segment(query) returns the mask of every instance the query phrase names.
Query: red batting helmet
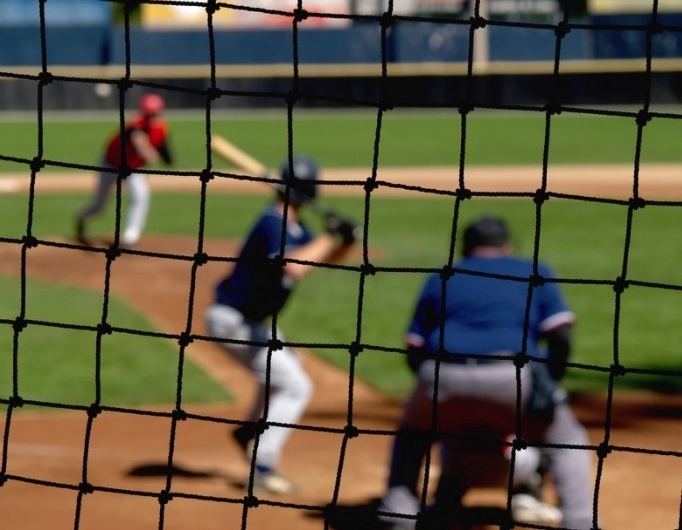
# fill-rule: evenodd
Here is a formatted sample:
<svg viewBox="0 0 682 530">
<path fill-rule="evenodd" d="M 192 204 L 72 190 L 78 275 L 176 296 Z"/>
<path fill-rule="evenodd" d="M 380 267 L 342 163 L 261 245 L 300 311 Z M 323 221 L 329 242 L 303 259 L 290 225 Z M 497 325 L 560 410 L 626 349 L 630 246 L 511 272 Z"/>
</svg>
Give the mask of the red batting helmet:
<svg viewBox="0 0 682 530">
<path fill-rule="evenodd" d="M 147 115 L 154 115 L 160 113 L 164 109 L 165 105 L 164 99 L 160 96 L 153 93 L 143 95 L 140 99 L 139 106 L 141 112 Z"/>
</svg>

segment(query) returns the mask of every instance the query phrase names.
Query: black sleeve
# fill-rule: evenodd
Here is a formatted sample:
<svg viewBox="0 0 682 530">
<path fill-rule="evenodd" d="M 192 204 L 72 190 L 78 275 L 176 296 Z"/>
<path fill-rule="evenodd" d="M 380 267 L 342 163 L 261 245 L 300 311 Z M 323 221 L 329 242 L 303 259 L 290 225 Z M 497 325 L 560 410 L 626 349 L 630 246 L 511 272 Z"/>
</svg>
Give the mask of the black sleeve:
<svg viewBox="0 0 682 530">
<path fill-rule="evenodd" d="M 168 141 L 165 141 L 157 150 L 160 156 L 167 166 L 173 165 L 173 157 Z"/>
<path fill-rule="evenodd" d="M 566 364 L 571 353 L 572 335 L 572 326 L 568 324 L 553 329 L 543 335 L 547 343 L 548 353 L 548 368 L 551 375 L 557 381 L 561 380 L 565 374 L 566 370 Z"/>
<path fill-rule="evenodd" d="M 417 373 L 423 361 L 427 359 L 427 357 L 424 352 L 421 348 L 411 347 L 408 346 L 406 357 L 406 360 L 409 367 L 414 373 Z"/>
</svg>

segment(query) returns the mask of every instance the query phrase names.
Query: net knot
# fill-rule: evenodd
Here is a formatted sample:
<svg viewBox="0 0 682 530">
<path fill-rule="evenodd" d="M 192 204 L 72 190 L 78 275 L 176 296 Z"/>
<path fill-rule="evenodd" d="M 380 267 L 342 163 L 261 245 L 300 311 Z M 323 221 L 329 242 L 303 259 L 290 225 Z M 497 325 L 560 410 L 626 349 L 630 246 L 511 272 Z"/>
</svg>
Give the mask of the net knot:
<svg viewBox="0 0 682 530">
<path fill-rule="evenodd" d="M 13 330 L 16 332 L 20 332 L 24 329 L 26 328 L 27 324 L 26 320 L 22 317 L 17 317 L 14 321 L 12 327 L 13 325 Z"/>
<path fill-rule="evenodd" d="M 352 357 L 356 357 L 363 351 L 363 347 L 358 343 L 356 342 L 352 342 L 349 346 L 349 352 Z"/>
<path fill-rule="evenodd" d="M 462 200 L 472 199 L 473 194 L 471 190 L 467 188 L 458 188 L 455 192 L 456 196 Z"/>
<path fill-rule="evenodd" d="M 216 100 L 220 98 L 222 94 L 222 92 L 219 88 L 215 87 L 211 87 L 207 89 L 206 94 L 208 99 L 212 101 Z"/>
<path fill-rule="evenodd" d="M 202 171 L 200 175 L 200 181 L 205 184 L 206 184 L 211 181 L 214 177 L 214 176 L 210 170 L 206 169 L 202 170 Z"/>
<path fill-rule="evenodd" d="M 199 252 L 195 254 L 194 259 L 195 265 L 198 267 L 202 266 L 208 263 L 208 255 L 203 252 Z"/>
<path fill-rule="evenodd" d="M 617 377 L 620 377 L 626 375 L 626 369 L 623 365 L 617 364 L 613 364 L 610 368 L 610 373 Z"/>
<path fill-rule="evenodd" d="M 555 34 L 558 39 L 563 39 L 569 32 L 570 34 L 571 29 L 567 21 L 562 20 L 557 26 L 555 30 Z"/>
<path fill-rule="evenodd" d="M 455 272 L 453 268 L 447 265 L 442 268 L 440 272 L 440 276 L 441 280 L 446 281 L 453 276 Z"/>
<path fill-rule="evenodd" d="M 244 506 L 248 508 L 255 508 L 259 506 L 259 502 L 258 498 L 252 495 L 248 495 L 244 497 Z"/>
<path fill-rule="evenodd" d="M 545 190 L 541 189 L 537 189 L 534 196 L 533 200 L 535 204 L 540 205 L 544 203 L 545 201 L 549 200 L 549 196 L 547 192 Z"/>
<path fill-rule="evenodd" d="M 528 449 L 529 445 L 528 441 L 520 437 L 515 437 L 512 443 L 512 445 L 513 449 L 517 451 L 524 450 Z"/>
<path fill-rule="evenodd" d="M 382 29 L 387 29 L 391 27 L 393 23 L 393 17 L 392 13 L 388 12 L 384 12 L 381 17 L 380 21 L 380 25 Z"/>
<path fill-rule="evenodd" d="M 638 126 L 643 127 L 651 120 L 651 117 L 649 113 L 644 109 L 643 109 L 638 112 L 636 119 L 636 122 Z"/>
<path fill-rule="evenodd" d="M 649 34 L 654 35 L 663 33 L 663 27 L 660 22 L 657 20 L 656 21 L 652 21 L 647 24 L 647 30 Z"/>
<path fill-rule="evenodd" d="M 271 258 L 266 262 L 265 263 L 266 267 L 271 267 L 275 269 L 280 269 L 285 266 L 285 261 L 284 257 L 278 254 Z"/>
<path fill-rule="evenodd" d="M 643 198 L 639 197 L 634 198 L 634 197 L 629 200 L 629 204 L 632 209 L 635 210 L 644 208 L 646 206 L 646 202 Z"/>
<path fill-rule="evenodd" d="M 212 15 L 217 11 L 218 11 L 220 6 L 216 5 L 216 0 L 208 0 L 206 6 L 206 10 L 207 14 Z"/>
<path fill-rule="evenodd" d="M 132 170 L 129 166 L 125 165 L 124 165 L 119 168 L 118 174 L 121 180 L 125 180 L 126 179 L 132 174 Z"/>
<path fill-rule="evenodd" d="M 13 396 L 9 398 L 8 403 L 9 407 L 14 408 L 19 408 L 23 407 L 24 403 L 24 399 L 20 396 Z"/>
<path fill-rule="evenodd" d="M 363 187 L 365 191 L 369 193 L 370 192 L 378 188 L 379 186 L 377 182 L 373 178 L 369 177 L 368 177 L 365 182 L 364 186 Z"/>
<path fill-rule="evenodd" d="M 173 498 L 172 494 L 168 491 L 164 490 L 159 493 L 158 501 L 160 505 L 165 505 L 170 502 Z"/>
<path fill-rule="evenodd" d="M 344 429 L 345 435 L 349 438 L 355 438 L 359 436 L 359 429 L 355 426 L 351 425 L 347 425 Z"/>
<path fill-rule="evenodd" d="M 79 492 L 84 495 L 91 494 L 95 491 L 94 486 L 91 484 L 87 482 L 83 482 L 79 484 Z"/>
<path fill-rule="evenodd" d="M 366 276 L 372 276 L 376 274 L 376 268 L 373 264 L 369 263 L 366 263 L 362 265 L 361 270 L 362 274 Z"/>
<path fill-rule="evenodd" d="M 101 412 L 102 411 L 101 406 L 96 403 L 93 403 L 88 407 L 87 412 L 88 417 L 92 419 L 96 418 Z"/>
<path fill-rule="evenodd" d="M 39 74 L 39 83 L 44 86 L 44 85 L 48 85 L 53 82 L 54 78 L 54 77 L 50 72 L 44 71 Z"/>
<path fill-rule="evenodd" d="M 178 341 L 179 345 L 184 348 L 185 347 L 186 347 L 193 342 L 193 338 L 189 332 L 185 331 L 180 334 Z"/>
<path fill-rule="evenodd" d="M 611 448 L 605 443 L 601 443 L 597 448 L 597 455 L 598 457 L 603 459 L 604 458 L 611 452 Z"/>
<path fill-rule="evenodd" d="M 296 23 L 301 22 L 307 19 L 309 15 L 309 13 L 304 9 L 295 9 L 294 12 L 294 19 Z"/>
<path fill-rule="evenodd" d="M 382 101 L 381 101 L 379 105 L 381 110 L 385 112 L 385 111 L 389 111 L 394 109 L 394 105 L 389 98 L 384 97 Z"/>
<path fill-rule="evenodd" d="M 97 332 L 101 335 L 108 335 L 112 334 L 112 326 L 109 324 L 105 322 L 97 324 Z"/>
<path fill-rule="evenodd" d="M 545 279 L 542 275 L 536 274 L 534 274 L 530 276 L 530 283 L 533 287 L 537 287 L 541 286 L 545 284 Z"/>
<path fill-rule="evenodd" d="M 267 423 L 263 418 L 259 418 L 258 421 L 254 424 L 257 434 L 261 435 L 268 428 L 268 424 Z"/>
<path fill-rule="evenodd" d="M 474 16 L 476 17 L 470 17 L 469 21 L 470 21 L 471 25 L 474 30 L 478 29 L 482 29 L 486 27 L 487 23 L 486 19 L 482 17 L 478 16 Z"/>
<path fill-rule="evenodd" d="M 516 368 L 521 369 L 528 363 L 530 359 L 528 355 L 524 352 L 520 352 L 514 356 L 514 364 Z"/>
<path fill-rule="evenodd" d="M 459 107 L 459 113 L 462 117 L 467 115 L 474 110 L 474 105 L 469 101 L 464 101 Z"/>
<path fill-rule="evenodd" d="M 551 101 L 546 105 L 545 109 L 548 114 L 553 115 L 558 115 L 562 113 L 562 107 L 560 103 L 556 101 Z"/>
<path fill-rule="evenodd" d="M 283 349 L 283 343 L 281 340 L 277 339 L 270 339 L 268 342 L 268 347 L 270 351 L 278 351 Z"/>
<path fill-rule="evenodd" d="M 172 413 L 173 418 L 177 421 L 185 421 L 187 418 L 187 414 L 184 410 L 180 409 L 174 409 Z"/>
<path fill-rule="evenodd" d="M 36 157 L 34 158 L 33 158 L 30 164 L 31 172 L 36 173 L 45 166 L 45 164 L 40 157 Z"/>
<path fill-rule="evenodd" d="M 130 89 L 133 85 L 131 80 L 125 77 L 120 79 L 117 83 L 117 84 L 119 91 L 124 92 Z"/>
<path fill-rule="evenodd" d="M 629 282 L 624 278 L 620 276 L 619 276 L 614 283 L 613 288 L 614 292 L 618 293 L 619 294 L 623 293 L 625 289 L 629 288 Z"/>
<path fill-rule="evenodd" d="M 113 261 L 118 257 L 121 255 L 121 251 L 117 245 L 116 244 L 112 244 L 106 251 L 106 256 L 109 261 Z"/>
<path fill-rule="evenodd" d="M 25 236 L 21 239 L 23 243 L 26 248 L 33 248 L 37 246 L 38 246 L 38 240 L 33 236 Z"/>
</svg>

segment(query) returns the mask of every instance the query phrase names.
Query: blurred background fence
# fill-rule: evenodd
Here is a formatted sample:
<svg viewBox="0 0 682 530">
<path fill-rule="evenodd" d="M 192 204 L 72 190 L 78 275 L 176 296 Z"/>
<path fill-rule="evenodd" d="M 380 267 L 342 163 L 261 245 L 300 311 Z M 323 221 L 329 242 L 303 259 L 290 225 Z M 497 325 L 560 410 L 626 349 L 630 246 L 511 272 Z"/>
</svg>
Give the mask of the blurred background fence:
<svg viewBox="0 0 682 530">
<path fill-rule="evenodd" d="M 648 98 L 653 103 L 678 103 L 682 87 L 682 0 L 659 0 L 655 13 L 652 0 L 478 0 L 479 15 L 487 21 L 485 29 L 477 31 L 472 77 L 467 77 L 473 0 L 395 0 L 392 21 L 383 38 L 380 21 L 389 4 L 387 0 L 306 0 L 302 4 L 309 17 L 298 23 L 296 36 L 297 80 L 301 106 L 320 107 L 378 104 L 384 98 L 399 106 L 457 105 L 463 96 L 466 82 L 474 82 L 477 105 L 547 104 L 548 83 L 554 83 L 553 93 L 561 104 L 636 104 Z M 99 109 L 117 107 L 116 82 L 127 75 L 139 82 L 174 88 L 166 95 L 172 108 L 193 108 L 204 104 L 195 94 L 207 88 L 213 72 L 217 87 L 233 95 L 216 100 L 215 107 L 266 107 L 291 89 L 294 76 L 293 13 L 298 4 L 295 0 L 244 0 L 219 4 L 209 21 L 205 2 L 134 2 L 95 0 L 0 0 L 0 110 L 31 110 L 36 108 L 36 84 L 42 69 L 58 77 L 43 90 L 43 109 Z M 567 31 L 557 53 L 557 27 Z M 560 59 L 558 77 L 554 76 L 556 56 Z"/>
</svg>

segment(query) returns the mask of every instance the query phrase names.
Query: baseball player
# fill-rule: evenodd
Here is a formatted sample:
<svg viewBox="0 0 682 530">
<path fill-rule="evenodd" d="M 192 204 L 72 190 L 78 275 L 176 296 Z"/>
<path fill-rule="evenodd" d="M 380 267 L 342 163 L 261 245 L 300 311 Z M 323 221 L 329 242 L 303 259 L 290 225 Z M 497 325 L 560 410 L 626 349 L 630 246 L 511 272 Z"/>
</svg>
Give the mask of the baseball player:
<svg viewBox="0 0 682 530">
<path fill-rule="evenodd" d="M 425 516 L 446 519 L 460 506 L 463 495 L 470 487 L 495 482 L 502 486 L 509 484 L 510 463 L 505 464 L 502 454 L 510 448 L 505 442 L 516 433 L 517 368 L 511 358 L 522 352 L 530 357 L 547 361 L 525 363 L 520 370 L 522 415 L 519 437 L 553 446 L 540 449 L 546 459 L 558 498 L 561 520 L 522 521 L 540 524 L 559 523 L 570 529 L 590 529 L 593 521 L 593 500 L 590 456 L 588 450 L 556 448 L 588 445 L 588 436 L 568 406 L 557 383 L 564 373 L 571 346 L 571 329 L 575 317 L 566 304 L 557 283 L 541 281 L 531 287 L 528 281 L 534 274 L 534 262 L 513 255 L 508 230 L 503 220 L 493 216 L 485 216 L 468 225 L 463 234 L 462 258 L 450 272 L 431 275 L 425 282 L 405 338 L 410 366 L 417 372 L 417 384 L 405 407 L 393 447 L 387 490 L 379 506 L 379 518 L 389 523 L 389 528 L 414 528 L 414 518 L 421 507 L 417 495 L 418 477 L 431 441 L 434 398 L 437 402 L 436 440 L 440 446 L 441 472 L 434 505 Z M 520 467 L 515 472 L 512 483 L 522 482 L 526 477 L 519 476 L 527 450 L 515 450 Z M 512 496 L 512 517 L 528 511 L 527 494 L 517 506 Z M 551 269 L 539 262 L 537 272 L 545 280 L 554 278 Z M 539 518 L 553 516 L 545 511 Z M 441 528 L 430 523 L 428 528 Z"/>
<path fill-rule="evenodd" d="M 246 421 L 232 432 L 233 437 L 254 465 L 254 488 L 278 494 L 292 493 L 296 488 L 278 469 L 281 453 L 291 431 L 288 426 L 298 423 L 313 391 L 311 382 L 298 356 L 290 347 L 271 347 L 269 340 L 286 341 L 279 327 L 273 330 L 272 317 L 281 311 L 298 282 L 315 269 L 315 263 L 339 261 L 347 255 L 357 237 L 357 225 L 334 214 L 326 215 L 326 232 L 316 235 L 299 218 L 299 209 L 315 201 L 317 194 L 318 165 L 311 157 L 299 155 L 282 164 L 274 201 L 268 205 L 247 235 L 233 269 L 215 288 L 215 302 L 205 311 L 207 329 L 234 358 L 252 373 L 258 384 L 257 395 Z M 259 420 L 268 422 L 267 428 L 258 436 Z M 268 408 L 264 410 L 267 397 Z"/>
<path fill-rule="evenodd" d="M 93 198 L 76 216 L 76 239 L 82 244 L 87 245 L 91 244 L 86 235 L 86 224 L 88 219 L 101 213 L 122 167 L 127 167 L 132 171 L 124 181 L 127 186 L 130 203 L 121 243 L 126 248 L 133 248 L 138 242 L 145 226 L 148 214 L 151 195 L 147 175 L 134 171 L 147 165 L 155 163 L 160 159 L 168 165 L 172 165 L 173 161 L 168 139 L 168 124 L 161 116 L 165 106 L 164 98 L 154 93 L 146 93 L 139 99 L 139 113 L 126 124 L 123 134 L 118 130 L 107 142 L 102 163 L 104 169 L 99 173 L 97 185 Z"/>
</svg>

